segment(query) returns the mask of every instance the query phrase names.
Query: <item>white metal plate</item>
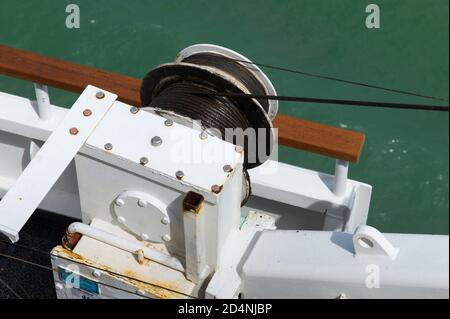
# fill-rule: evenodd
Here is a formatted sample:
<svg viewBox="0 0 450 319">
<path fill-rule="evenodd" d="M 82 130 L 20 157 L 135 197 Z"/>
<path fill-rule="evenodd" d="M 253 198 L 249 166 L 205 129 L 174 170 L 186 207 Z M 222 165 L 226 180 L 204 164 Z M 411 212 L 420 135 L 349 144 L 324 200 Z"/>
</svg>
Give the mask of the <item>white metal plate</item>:
<svg viewBox="0 0 450 319">
<path fill-rule="evenodd" d="M 130 161 L 135 165 L 139 165 L 141 157 L 146 157 L 149 163 L 142 167 L 149 172 L 169 177 L 176 181 L 176 171 L 182 171 L 184 175 L 180 182 L 191 185 L 195 188 L 210 191 L 213 185 L 224 186 L 229 174 L 222 169 L 226 164 L 234 168 L 243 161 L 243 153 L 237 153 L 233 144 L 225 142 L 218 138 L 209 136 L 205 139 L 200 139 L 200 132 L 191 128 L 175 123 L 170 126 L 165 125 L 165 118 L 141 110 L 136 115 L 130 112 L 130 106 L 123 103 L 117 102 L 115 107 L 111 109 L 86 142 L 87 147 L 96 149 L 109 154 L 113 154 L 121 159 Z M 152 146 L 151 139 L 156 136 L 162 139 L 161 146 Z M 107 143 L 112 144 L 112 149 L 108 151 L 104 148 Z"/>
<path fill-rule="evenodd" d="M 33 213 L 83 145 L 88 137 L 107 112 L 118 96 L 105 92 L 105 97 L 101 99 L 96 99 L 96 93 L 102 90 L 89 85 L 80 96 L 66 116 L 38 152 L 11 188 L 0 202 L 0 231 L 9 237 L 15 243 L 19 237 L 18 233 Z M 92 110 L 92 115 L 84 116 L 82 111 L 88 108 Z M 73 136 L 69 131 L 75 126 L 79 132 Z"/>
<path fill-rule="evenodd" d="M 118 221 L 124 227 L 143 240 L 157 242 L 162 242 L 166 238 L 171 238 L 170 219 L 167 212 L 168 208 L 164 202 L 153 196 L 143 192 L 135 191 L 125 191 L 118 196 L 113 205 L 113 210 Z"/>
</svg>

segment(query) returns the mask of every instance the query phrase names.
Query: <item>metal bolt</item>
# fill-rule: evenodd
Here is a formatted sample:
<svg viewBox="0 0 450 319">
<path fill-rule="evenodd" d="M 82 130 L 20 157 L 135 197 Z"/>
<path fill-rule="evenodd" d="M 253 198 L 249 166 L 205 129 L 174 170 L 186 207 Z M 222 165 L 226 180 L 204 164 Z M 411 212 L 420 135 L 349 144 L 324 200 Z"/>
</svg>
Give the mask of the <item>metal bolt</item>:
<svg viewBox="0 0 450 319">
<path fill-rule="evenodd" d="M 90 109 L 86 109 L 83 111 L 83 115 L 86 117 L 88 117 L 92 115 L 92 111 Z"/>
<path fill-rule="evenodd" d="M 141 233 L 141 239 L 144 241 L 148 241 L 149 240 L 149 236 L 147 234 L 143 233 L 142 235 Z"/>
<path fill-rule="evenodd" d="M 164 217 L 161 221 L 162 224 L 167 225 L 171 222 L 170 221 L 167 217 Z"/>
<path fill-rule="evenodd" d="M 218 185 L 214 184 L 216 185 L 212 185 L 211 190 L 213 193 L 219 193 L 221 191 L 222 187 Z"/>
<path fill-rule="evenodd" d="M 137 203 L 139 207 L 143 207 L 142 208 L 147 206 L 147 202 L 145 200 L 139 199 Z"/>
<path fill-rule="evenodd" d="M 139 108 L 133 106 L 133 107 L 130 108 L 130 112 L 133 114 L 137 114 L 139 112 Z"/>
<path fill-rule="evenodd" d="M 167 234 L 164 234 L 166 235 L 162 236 L 163 241 L 167 242 L 171 240 L 171 236 Z"/>
<path fill-rule="evenodd" d="M 143 264 L 145 261 L 144 251 L 141 249 L 140 249 L 136 252 L 137 256 L 137 260 L 139 264 Z"/>
<path fill-rule="evenodd" d="M 115 204 L 116 206 L 121 207 L 124 205 L 125 205 L 125 203 L 123 199 L 119 198 L 115 200 Z"/>
<path fill-rule="evenodd" d="M 151 141 L 151 145 L 157 147 L 155 146 L 160 146 L 162 144 L 162 140 L 161 137 L 157 136 L 156 136 L 152 138 Z"/>
<path fill-rule="evenodd" d="M 164 126 L 171 127 L 173 125 L 173 121 L 169 119 L 167 119 L 168 120 L 165 120 L 164 124 L 166 125 Z"/>
<path fill-rule="evenodd" d="M 104 149 L 108 151 L 111 151 L 113 149 L 113 145 L 111 143 L 107 143 L 104 145 Z"/>
<path fill-rule="evenodd" d="M 118 220 L 119 223 L 124 224 L 126 223 L 126 218 L 122 216 L 118 216 L 117 220 Z"/>
<path fill-rule="evenodd" d="M 243 148 L 242 146 L 237 146 L 236 145 L 235 150 L 237 153 L 242 153 L 244 149 Z"/>
<path fill-rule="evenodd" d="M 200 138 L 200 139 L 204 140 L 207 139 L 208 135 L 205 131 L 202 131 L 199 136 Z"/>
<path fill-rule="evenodd" d="M 140 159 L 140 164 L 144 166 L 148 164 L 149 161 L 147 157 L 143 157 L 141 158 Z"/>
<path fill-rule="evenodd" d="M 224 172 L 229 173 L 231 173 L 233 171 L 233 167 L 232 169 L 231 165 L 225 165 L 223 168 Z"/>
<path fill-rule="evenodd" d="M 79 130 L 75 127 L 71 128 L 70 127 L 69 133 L 72 135 L 77 135 L 79 132 Z"/>
<path fill-rule="evenodd" d="M 96 94 L 96 98 L 99 99 L 103 99 L 105 96 L 104 92 L 100 91 L 99 90 Z"/>
<path fill-rule="evenodd" d="M 96 278 L 100 278 L 101 276 L 101 272 L 98 270 L 94 270 L 92 273 L 92 275 Z"/>
<path fill-rule="evenodd" d="M 184 177 L 184 172 L 180 170 L 181 171 L 177 171 L 175 174 L 176 178 L 180 180 Z"/>
</svg>

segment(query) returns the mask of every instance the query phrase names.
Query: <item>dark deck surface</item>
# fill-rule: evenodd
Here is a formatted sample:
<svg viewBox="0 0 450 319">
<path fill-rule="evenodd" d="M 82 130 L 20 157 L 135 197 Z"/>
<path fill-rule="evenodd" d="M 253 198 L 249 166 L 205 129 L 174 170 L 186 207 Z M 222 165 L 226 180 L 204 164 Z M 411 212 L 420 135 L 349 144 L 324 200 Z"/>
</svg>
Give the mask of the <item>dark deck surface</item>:
<svg viewBox="0 0 450 319">
<path fill-rule="evenodd" d="M 47 267 L 51 267 L 50 258 L 48 254 L 44 254 L 43 252 L 49 253 L 53 247 L 61 243 L 62 238 L 68 225 L 74 221 L 72 219 L 44 211 L 36 211 L 20 233 L 20 241 L 16 244 L 31 248 L 42 252 L 35 251 L 17 246 L 7 244 L 2 241 L 8 240 L 0 234 L 0 254 L 8 255 L 42 265 Z M 23 262 L 12 260 L 0 255 L 0 299 L 50 299 L 56 297 L 55 292 L 52 272 Z"/>
</svg>

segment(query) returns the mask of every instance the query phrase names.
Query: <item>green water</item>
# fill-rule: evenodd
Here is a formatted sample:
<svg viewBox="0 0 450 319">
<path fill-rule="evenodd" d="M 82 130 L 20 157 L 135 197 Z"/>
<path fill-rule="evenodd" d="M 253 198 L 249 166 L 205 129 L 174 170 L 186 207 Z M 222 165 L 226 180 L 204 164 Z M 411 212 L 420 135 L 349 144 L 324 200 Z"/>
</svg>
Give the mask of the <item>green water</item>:
<svg viewBox="0 0 450 319">
<path fill-rule="evenodd" d="M 170 61 L 179 50 L 194 43 L 214 43 L 232 48 L 259 62 L 293 68 L 396 88 L 421 92 L 448 98 L 449 56 L 448 45 L 448 0 L 328 0 L 216 1 L 210 0 L 186 1 L 162 0 L 158 1 L 80 0 L 64 1 L 48 0 L 32 1 L 0 0 L 0 43 L 99 68 L 140 78 L 151 68 L 157 64 Z M 369 224 L 388 232 L 408 232 L 448 234 L 449 224 L 448 214 L 449 122 L 448 114 L 419 111 L 391 110 L 298 104 L 281 102 L 280 113 L 365 132 L 367 140 L 360 164 L 351 166 L 350 177 L 374 185 Z M 271 70 L 266 70 L 281 95 L 376 100 L 417 103 L 428 102 L 421 99 L 350 86 Z M 332 159 L 282 147 L 278 156 L 281 161 L 327 172 L 333 172 L 334 163 Z M 0 76 L 0 90 L 33 98 L 32 86 L 21 81 Z M 65 6 L 70 3 L 77 3 L 81 10 L 81 29 L 71 31 L 65 27 Z M 381 7 L 381 29 L 371 31 L 365 27 L 365 5 L 375 3 Z M 69 106 L 76 99 L 75 95 L 52 89 L 51 94 L 53 104 Z"/>
</svg>

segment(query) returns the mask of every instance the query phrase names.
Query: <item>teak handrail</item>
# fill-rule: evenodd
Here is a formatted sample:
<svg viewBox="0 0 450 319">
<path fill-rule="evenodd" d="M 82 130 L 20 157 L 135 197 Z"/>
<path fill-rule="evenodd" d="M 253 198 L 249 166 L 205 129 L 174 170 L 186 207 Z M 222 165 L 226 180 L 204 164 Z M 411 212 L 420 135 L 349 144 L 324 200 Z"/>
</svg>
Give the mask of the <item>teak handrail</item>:
<svg viewBox="0 0 450 319">
<path fill-rule="evenodd" d="M 141 80 L 134 78 L 104 71 L 94 68 L 52 58 L 38 54 L 0 45 L 0 74 L 4 74 L 9 76 L 42 84 L 77 93 L 81 93 L 89 84 L 105 89 L 118 95 L 118 99 L 126 103 L 136 106 L 140 106 L 140 90 Z M 274 121 L 274 126 L 278 128 L 278 140 L 280 144 L 299 149 L 355 163 L 359 160 L 365 138 L 364 134 L 283 115 L 278 115 Z"/>
</svg>

